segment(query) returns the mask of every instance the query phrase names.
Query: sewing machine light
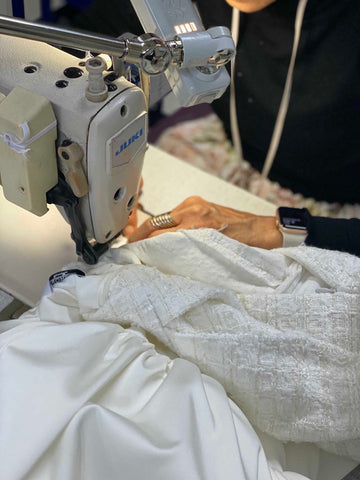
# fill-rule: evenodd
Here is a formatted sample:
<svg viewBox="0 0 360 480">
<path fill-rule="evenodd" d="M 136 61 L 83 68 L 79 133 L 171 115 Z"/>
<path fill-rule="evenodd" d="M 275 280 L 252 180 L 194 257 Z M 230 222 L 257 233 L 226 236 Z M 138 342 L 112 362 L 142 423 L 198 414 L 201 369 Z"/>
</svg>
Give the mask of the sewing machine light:
<svg viewBox="0 0 360 480">
<path fill-rule="evenodd" d="M 175 31 L 177 34 L 188 33 L 194 32 L 198 30 L 198 29 L 195 23 L 193 22 L 189 22 L 191 23 L 188 23 L 177 25 L 174 26 Z"/>
<path fill-rule="evenodd" d="M 216 27 L 205 31 L 200 17 L 191 0 L 178 0 L 174 2 L 170 0 L 131 0 L 133 6 L 145 31 L 151 32 L 164 40 L 170 41 L 174 40 L 174 32 L 176 35 L 175 40 L 181 44 L 182 50 L 181 60 L 175 65 L 170 65 L 164 73 L 176 98 L 181 106 L 189 106 L 201 103 L 209 103 L 218 98 L 224 93 L 230 82 L 229 76 L 222 64 L 231 59 L 234 54 L 235 50 L 230 31 L 224 27 Z M 219 66 L 215 62 L 219 57 L 221 61 Z"/>
</svg>

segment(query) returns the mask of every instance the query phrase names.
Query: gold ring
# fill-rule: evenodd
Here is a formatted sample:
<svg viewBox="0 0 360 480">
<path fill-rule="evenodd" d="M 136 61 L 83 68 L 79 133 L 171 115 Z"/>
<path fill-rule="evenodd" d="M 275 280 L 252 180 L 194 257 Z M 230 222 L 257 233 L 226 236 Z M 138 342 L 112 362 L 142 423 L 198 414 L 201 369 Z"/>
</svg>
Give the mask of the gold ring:
<svg viewBox="0 0 360 480">
<path fill-rule="evenodd" d="M 177 225 L 174 220 L 169 213 L 165 213 L 157 216 L 153 216 L 150 220 L 151 225 L 155 228 L 160 229 L 164 229 L 173 227 L 177 226 Z"/>
</svg>

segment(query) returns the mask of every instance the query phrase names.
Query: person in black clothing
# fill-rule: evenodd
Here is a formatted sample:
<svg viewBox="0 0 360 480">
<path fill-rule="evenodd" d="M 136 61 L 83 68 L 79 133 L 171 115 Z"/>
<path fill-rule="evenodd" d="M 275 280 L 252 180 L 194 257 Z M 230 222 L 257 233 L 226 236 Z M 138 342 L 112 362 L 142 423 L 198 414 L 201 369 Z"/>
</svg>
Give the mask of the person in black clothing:
<svg viewBox="0 0 360 480">
<path fill-rule="evenodd" d="M 352 0 L 309 0 L 306 7 L 294 73 L 291 98 L 283 132 L 269 178 L 294 191 L 321 201 L 360 204 L 360 3 Z M 238 119 L 245 158 L 260 172 L 267 153 L 287 74 L 294 34 L 294 23 L 298 0 L 227 0 L 231 6 L 220 0 L 209 5 L 209 0 L 195 0 L 206 28 L 216 25 L 230 26 L 232 6 L 249 13 L 242 16 L 235 71 L 235 79 Z M 340 220 L 313 217 L 309 215 L 307 244 L 360 254 L 360 220 Z M 129 2 L 111 2 L 112 16 L 96 0 L 76 25 L 80 27 L 95 30 L 102 24 L 101 17 L 106 18 L 106 33 L 117 35 L 125 31 L 138 32 L 142 30 Z M 250 215 L 242 224 L 242 231 L 257 232 L 264 240 L 266 219 L 272 241 L 264 248 L 282 245 L 274 217 L 260 217 L 256 220 Z M 186 201 L 171 212 L 176 216 L 182 211 L 181 220 L 177 228 L 209 226 L 201 218 L 195 219 Z M 228 94 L 213 104 L 213 108 L 223 121 L 226 131 L 230 131 Z M 159 234 L 149 225 L 129 236 L 131 240 Z M 204 205 L 202 200 L 191 200 L 193 210 L 212 209 L 213 205 Z M 244 243 L 256 244 L 253 239 L 233 234 Z M 214 228 L 221 228 L 230 222 L 219 218 Z M 227 227 L 222 233 L 232 236 Z M 216 206 L 217 211 L 224 213 L 221 206 Z"/>
<path fill-rule="evenodd" d="M 360 2 L 351 0 L 307 0 L 295 65 L 290 102 L 280 142 L 269 178 L 294 192 L 321 201 L 357 204 L 360 200 Z M 266 8 L 250 14 L 245 13 L 241 15 L 235 73 L 236 104 L 244 157 L 256 170 L 261 171 L 267 154 L 287 75 L 294 38 L 294 26 L 298 0 L 277 0 Z M 230 26 L 231 8 L 223 2 L 216 10 L 208 8 L 208 0 L 196 0 L 204 22 L 208 26 L 219 24 Z M 229 101 L 225 97 L 213 103 L 213 108 L 224 123 L 226 131 L 230 134 Z M 253 0 L 227 0 L 240 9 L 266 3 Z"/>
</svg>

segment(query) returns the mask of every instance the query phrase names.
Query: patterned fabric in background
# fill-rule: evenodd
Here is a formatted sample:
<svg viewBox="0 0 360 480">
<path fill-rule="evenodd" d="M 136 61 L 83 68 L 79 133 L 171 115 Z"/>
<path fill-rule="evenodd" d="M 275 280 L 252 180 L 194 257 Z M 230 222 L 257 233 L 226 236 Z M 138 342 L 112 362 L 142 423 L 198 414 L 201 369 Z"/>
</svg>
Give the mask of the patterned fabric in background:
<svg viewBox="0 0 360 480">
<path fill-rule="evenodd" d="M 177 124 L 165 130 L 159 138 L 156 143 L 159 148 L 203 170 L 219 177 L 244 189 L 276 205 L 300 208 L 306 207 L 312 215 L 342 218 L 360 218 L 360 205 L 329 203 L 305 197 L 286 188 L 282 188 L 278 183 L 262 178 L 259 172 L 246 161 L 239 162 L 234 147 L 226 135 L 221 120 L 214 114 L 210 114 L 202 118 Z"/>
</svg>

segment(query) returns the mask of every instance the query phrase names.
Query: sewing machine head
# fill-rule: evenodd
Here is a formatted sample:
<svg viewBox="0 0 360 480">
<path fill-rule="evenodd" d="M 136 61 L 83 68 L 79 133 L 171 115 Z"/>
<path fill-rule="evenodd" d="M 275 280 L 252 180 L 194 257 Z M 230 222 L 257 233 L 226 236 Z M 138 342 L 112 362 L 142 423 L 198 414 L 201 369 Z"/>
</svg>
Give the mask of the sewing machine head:
<svg viewBox="0 0 360 480">
<path fill-rule="evenodd" d="M 133 5 L 145 29 L 155 33 L 118 39 L 40 25 L 4 17 L 0 17 L 0 43 L 0 57 L 5 68 L 0 75 L 0 176 L 5 198 L 39 216 L 47 212 L 47 203 L 55 203 L 61 208 L 70 224 L 77 251 L 87 262 L 93 264 L 126 224 L 134 205 L 139 185 L 143 160 L 147 145 L 147 99 L 144 92 L 126 79 L 125 60 L 138 65 L 145 87 L 147 76 L 165 73 L 173 91 L 182 105 L 187 106 L 203 102 L 210 102 L 222 95 L 229 83 L 229 77 L 223 66 L 234 54 L 234 46 L 229 31 L 222 26 L 205 31 L 190 0 L 178 0 L 179 8 L 174 9 L 172 3 L 153 0 L 133 0 Z M 113 58 L 91 57 L 82 60 L 38 40 L 53 44 L 109 53 Z"/>
</svg>

